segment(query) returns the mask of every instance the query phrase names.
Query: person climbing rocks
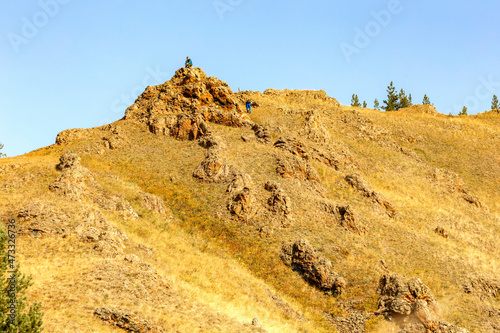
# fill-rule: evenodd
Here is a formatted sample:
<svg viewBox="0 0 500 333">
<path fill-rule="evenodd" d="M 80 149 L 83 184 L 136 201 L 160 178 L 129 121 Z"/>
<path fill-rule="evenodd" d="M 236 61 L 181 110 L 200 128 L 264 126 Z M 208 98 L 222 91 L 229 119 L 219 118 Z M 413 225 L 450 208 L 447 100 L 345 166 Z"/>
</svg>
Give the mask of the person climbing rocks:
<svg viewBox="0 0 500 333">
<path fill-rule="evenodd" d="M 190 56 L 186 57 L 185 67 L 187 68 L 191 68 L 193 64 L 192 65 L 192 60 L 188 57 Z"/>
<path fill-rule="evenodd" d="M 251 102 L 252 101 L 248 100 L 246 102 L 246 109 L 248 113 L 251 113 Z"/>
</svg>

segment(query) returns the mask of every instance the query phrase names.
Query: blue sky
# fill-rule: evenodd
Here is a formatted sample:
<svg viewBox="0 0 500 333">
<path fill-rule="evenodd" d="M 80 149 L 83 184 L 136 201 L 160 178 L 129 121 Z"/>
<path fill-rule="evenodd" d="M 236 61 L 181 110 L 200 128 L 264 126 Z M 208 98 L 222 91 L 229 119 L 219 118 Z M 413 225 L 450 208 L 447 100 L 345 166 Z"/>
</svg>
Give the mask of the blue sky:
<svg viewBox="0 0 500 333">
<path fill-rule="evenodd" d="M 226 81 L 233 89 L 262 91 L 268 88 L 285 89 L 322 89 L 343 104 L 349 104 L 354 92 L 372 108 L 375 97 L 381 102 L 386 98 L 386 88 L 390 82 L 412 94 L 414 103 L 420 103 L 426 93 L 439 112 L 457 114 L 466 104 L 470 115 L 490 109 L 492 94 L 500 95 L 500 30 L 498 26 L 500 3 L 496 0 L 471 1 L 389 0 L 316 1 L 210 0 L 199 1 L 121 0 L 88 1 L 80 0 L 4 1 L 0 15 L 0 100 L 0 140 L 5 146 L 2 151 L 9 156 L 15 156 L 54 143 L 57 133 L 68 128 L 85 128 L 97 126 L 117 120 L 147 85 L 159 84 L 169 79 L 189 55 L 196 66 L 204 69 L 207 74 Z"/>
</svg>

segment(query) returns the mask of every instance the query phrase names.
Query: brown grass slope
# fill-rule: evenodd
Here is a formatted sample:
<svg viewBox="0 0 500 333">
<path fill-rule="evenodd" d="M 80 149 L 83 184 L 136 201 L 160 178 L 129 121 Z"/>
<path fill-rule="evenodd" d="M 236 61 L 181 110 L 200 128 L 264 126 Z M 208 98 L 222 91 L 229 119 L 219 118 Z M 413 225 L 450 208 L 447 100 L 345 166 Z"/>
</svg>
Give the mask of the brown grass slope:
<svg viewBox="0 0 500 333">
<path fill-rule="evenodd" d="M 451 323 L 474 332 L 497 332 L 500 328 L 500 289 L 496 290 L 500 268 L 500 114 L 492 112 L 477 116 L 447 117 L 420 105 L 390 113 L 342 106 L 322 92 L 284 90 L 232 93 L 228 86 L 196 70 L 192 73 L 182 70 L 174 81 L 147 89 L 124 119 L 100 128 L 67 131 L 58 137 L 59 143 L 15 158 L 0 158 L 0 214 L 3 222 L 14 216 L 23 235 L 19 237 L 18 256 L 24 272 L 34 275 L 29 299 L 43 302 L 46 332 L 122 332 L 93 315 L 95 308 L 108 307 L 132 312 L 169 332 L 332 332 L 392 331 L 396 326 L 373 314 L 377 309 L 379 279 L 392 272 L 410 278 L 420 278 L 432 291 L 440 307 L 440 316 Z M 346 280 L 342 295 L 334 297 L 311 285 L 280 259 L 281 247 L 303 238 L 319 253 L 332 263 L 332 269 Z M 61 155 L 71 150 L 81 158 L 82 175 L 67 172 L 66 181 L 71 191 L 48 189 L 67 171 L 55 169 Z M 193 173 L 204 159 L 210 171 L 223 170 L 217 181 L 195 179 Z M 248 97 L 255 103 L 250 116 L 241 112 Z M 145 204 L 147 193 L 160 199 L 155 206 Z M 281 191 L 265 189 L 267 182 L 275 183 Z M 364 180 L 357 188 L 350 179 Z M 251 324 L 256 316 L 263 328 Z M 216 137 L 209 143 L 199 142 L 209 137 Z"/>
</svg>

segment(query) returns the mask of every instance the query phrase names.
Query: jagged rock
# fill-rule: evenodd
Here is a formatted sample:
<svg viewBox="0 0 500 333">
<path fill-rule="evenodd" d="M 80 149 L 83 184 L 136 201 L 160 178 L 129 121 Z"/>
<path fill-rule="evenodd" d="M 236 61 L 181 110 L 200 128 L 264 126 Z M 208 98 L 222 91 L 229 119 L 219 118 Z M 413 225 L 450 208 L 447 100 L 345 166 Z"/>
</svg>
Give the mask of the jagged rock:
<svg viewBox="0 0 500 333">
<path fill-rule="evenodd" d="M 267 202 L 267 206 L 269 210 L 272 214 L 271 219 L 276 220 L 281 223 L 281 227 L 287 227 L 293 224 L 294 220 L 292 216 L 291 204 L 291 200 L 288 195 L 287 196 L 283 190 L 279 188 L 278 184 L 274 183 L 268 181 L 265 185 L 265 189 L 271 192 L 271 196 Z"/>
<path fill-rule="evenodd" d="M 265 186 L 264 186 L 267 191 L 272 192 L 278 189 L 279 187 L 280 186 L 276 183 L 269 181 L 267 182 L 266 182 Z"/>
<path fill-rule="evenodd" d="M 144 319 L 132 312 L 121 310 L 114 308 L 98 308 L 94 311 L 94 315 L 104 321 L 109 325 L 118 327 L 128 332 L 141 333 L 145 332 L 152 333 L 161 333 L 166 332 L 164 329 L 156 325 L 150 321 Z"/>
<path fill-rule="evenodd" d="M 110 149 L 119 149 L 125 146 L 129 142 L 123 130 L 120 126 L 116 125 L 109 124 L 101 128 L 102 130 L 108 132 L 107 135 L 102 138 L 104 147 Z"/>
<path fill-rule="evenodd" d="M 280 176 L 286 179 L 293 178 L 301 180 L 307 180 L 320 182 L 319 176 L 315 169 L 308 163 L 303 161 L 294 155 L 289 157 L 279 158 L 277 160 L 278 167 L 277 165 L 276 171 Z"/>
<path fill-rule="evenodd" d="M 147 124 L 151 132 L 157 134 L 169 135 L 181 140 L 193 140 L 203 136 L 208 132 L 206 121 L 233 127 L 240 127 L 244 125 L 244 119 L 236 98 L 226 83 L 213 77 L 207 77 L 203 70 L 199 68 L 182 68 L 177 70 L 172 79 L 160 85 L 147 87 L 132 106 L 126 110 L 125 119 L 132 119 Z"/>
<path fill-rule="evenodd" d="M 94 181 L 91 172 L 80 165 L 78 156 L 70 151 L 61 156 L 60 161 L 56 168 L 63 170 L 60 178 L 53 182 L 49 187 L 51 191 L 60 193 L 68 197 L 73 200 L 80 201 L 85 193 L 87 192 L 87 181 Z"/>
<path fill-rule="evenodd" d="M 448 238 L 449 236 L 447 232 L 446 232 L 444 228 L 438 226 L 437 228 L 436 226 L 435 232 L 445 238 Z"/>
<path fill-rule="evenodd" d="M 162 217 L 167 220 L 173 220 L 173 217 L 169 209 L 167 208 L 162 200 L 156 196 L 148 193 L 143 193 L 142 196 L 142 202 L 143 206 L 152 211 L 156 213 Z"/>
<path fill-rule="evenodd" d="M 335 205 L 331 203 L 323 202 L 322 205 L 324 210 L 328 213 L 334 216 L 337 222 L 345 229 L 359 235 L 362 235 L 367 233 L 366 227 L 357 221 L 356 215 L 353 209 L 349 205 L 345 206 Z"/>
<path fill-rule="evenodd" d="M 258 328 L 262 328 L 262 325 L 258 319 L 259 318 L 253 318 L 252 322 L 252 326 L 254 326 Z"/>
<path fill-rule="evenodd" d="M 249 188 L 245 187 L 241 191 L 236 193 L 231 199 L 227 206 L 230 213 L 237 218 L 243 220 L 247 220 L 253 216 L 256 212 L 255 202 L 256 200 L 254 196 Z"/>
<path fill-rule="evenodd" d="M 500 297 L 500 281 L 491 280 L 483 277 L 476 277 L 474 278 L 470 278 L 463 286 L 464 292 L 471 294 L 475 294 L 481 297 Z"/>
<path fill-rule="evenodd" d="M 469 333 L 466 329 L 460 328 L 445 322 L 439 317 L 439 307 L 436 300 L 427 286 L 419 279 L 411 279 L 406 281 L 401 277 L 397 275 L 384 275 L 380 280 L 377 292 L 381 295 L 378 301 L 378 309 L 376 314 L 383 314 L 387 318 L 391 318 L 395 320 L 401 328 L 400 332 L 411 333 L 427 333 L 454 332 Z"/>
<path fill-rule="evenodd" d="M 371 199 L 385 209 L 386 213 L 392 218 L 397 217 L 397 212 L 393 205 L 384 197 L 381 193 L 374 191 L 370 184 L 359 175 L 357 174 L 351 174 L 353 175 L 348 175 L 344 178 L 349 184 L 359 191 L 366 197 L 373 198 Z"/>
<path fill-rule="evenodd" d="M 307 118 L 306 118 L 303 130 L 302 129 L 301 134 L 305 135 L 309 140 L 316 142 L 325 142 L 330 139 L 330 135 L 328 131 L 323 127 L 321 117 L 317 111 L 312 110 L 307 113 Z"/>
<path fill-rule="evenodd" d="M 193 171 L 193 177 L 201 181 L 218 183 L 221 182 L 226 182 L 230 180 L 234 176 L 235 172 L 233 165 L 226 164 L 224 160 L 220 155 L 222 155 L 221 151 L 215 147 L 211 147 L 213 148 L 208 149 L 205 158 L 197 168 Z"/>
<path fill-rule="evenodd" d="M 240 173 L 236 173 L 233 177 L 227 188 L 226 192 L 232 194 L 234 194 L 240 192 L 245 188 L 252 189 L 254 184 L 251 177 L 247 174 Z"/>
<path fill-rule="evenodd" d="M 292 245 L 283 245 L 280 257 L 285 264 L 293 268 L 293 270 L 298 272 L 307 282 L 328 294 L 336 296 L 341 294 L 346 284 L 345 280 L 337 273 L 333 271 L 333 267 L 331 261 L 318 254 L 310 244 L 305 240 L 298 240 Z"/>
<path fill-rule="evenodd" d="M 335 326 L 340 333 L 366 333 L 365 324 L 370 317 L 374 315 L 369 315 L 363 311 L 359 311 L 354 307 L 358 306 L 361 301 L 354 301 L 353 300 L 349 301 L 340 303 L 340 306 L 343 310 L 344 316 L 335 316 L 331 314 L 325 314 L 326 319 Z"/>
<path fill-rule="evenodd" d="M 308 162 L 313 159 L 332 167 L 338 170 L 347 166 L 356 166 L 356 163 L 346 148 L 339 147 L 331 148 L 327 151 L 318 149 L 313 147 L 308 147 L 302 142 L 296 139 L 285 139 L 281 137 L 274 144 L 275 147 L 280 148 L 300 157 Z"/>
<path fill-rule="evenodd" d="M 266 144 L 271 144 L 272 142 L 272 137 L 271 135 L 268 127 L 258 124 L 254 124 L 252 128 L 252 129 L 255 133 L 256 138 L 257 136 L 257 141 Z"/>
<path fill-rule="evenodd" d="M 227 148 L 221 137 L 208 133 L 207 135 L 199 139 L 199 145 L 207 149 L 214 148 L 222 149 L 226 149 Z"/>
<path fill-rule="evenodd" d="M 280 148 L 290 152 L 291 153 L 298 156 L 307 161 L 311 160 L 311 157 L 307 151 L 307 147 L 301 142 L 295 139 L 285 139 L 281 137 L 274 143 L 274 147 Z"/>
<path fill-rule="evenodd" d="M 341 104 L 337 100 L 333 98 L 328 96 L 324 90 L 314 91 L 316 90 L 292 90 L 286 89 L 282 90 L 272 89 L 268 89 L 263 92 L 264 95 L 280 97 L 286 98 L 288 100 L 307 101 L 314 100 L 326 103 L 328 106 L 337 107 Z"/>
<path fill-rule="evenodd" d="M 56 169 L 61 171 L 68 168 L 81 166 L 80 165 L 81 160 L 80 158 L 77 154 L 71 151 L 68 151 L 61 155 L 60 159 L 60 163 L 56 165 Z"/>
</svg>

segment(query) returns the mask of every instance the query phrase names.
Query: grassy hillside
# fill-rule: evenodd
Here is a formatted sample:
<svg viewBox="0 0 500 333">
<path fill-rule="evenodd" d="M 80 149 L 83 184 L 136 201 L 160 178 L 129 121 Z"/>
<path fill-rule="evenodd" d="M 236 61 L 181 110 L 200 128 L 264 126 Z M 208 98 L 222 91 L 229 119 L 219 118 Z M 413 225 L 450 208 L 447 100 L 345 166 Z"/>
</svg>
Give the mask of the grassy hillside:
<svg viewBox="0 0 500 333">
<path fill-rule="evenodd" d="M 15 217 L 22 234 L 18 240 L 18 256 L 23 271 L 33 275 L 34 286 L 29 289 L 29 300 L 42 301 L 45 332 L 118 332 L 123 330 L 106 324 L 92 313 L 103 306 L 132 312 L 169 332 L 363 332 L 397 332 L 397 325 L 372 314 L 377 310 L 379 279 L 387 273 L 421 280 L 432 292 L 439 305 L 442 320 L 475 332 L 498 332 L 500 328 L 500 152 L 500 113 L 492 112 L 474 116 L 448 117 L 422 105 L 392 112 L 342 106 L 322 92 L 298 91 L 279 91 L 227 93 L 242 110 L 248 97 L 255 103 L 251 114 L 237 113 L 241 126 L 220 119 L 206 121 L 209 132 L 189 141 L 157 129 L 159 121 L 140 118 L 164 112 L 149 104 L 155 92 L 149 89 L 136 101 L 138 113 L 101 128 L 71 131 L 59 136 L 57 144 L 17 157 L 0 159 L 0 211 L 3 221 Z M 281 260 L 282 246 L 293 243 L 303 238 L 332 264 L 332 269 L 347 281 L 340 296 L 332 296 L 309 283 Z M 228 191 L 231 179 L 216 182 L 194 178 L 193 173 L 208 154 L 199 141 L 209 136 L 216 137 L 222 149 L 216 151 L 217 163 L 229 166 L 235 175 L 247 175 L 249 196 L 242 195 L 242 214 L 230 213 L 237 195 Z M 56 170 L 61 155 L 70 150 L 81 158 L 79 173 L 67 176 L 66 190 L 51 187 L 68 169 Z M 288 213 L 275 212 L 269 203 L 274 194 L 265 188 L 266 182 L 276 183 L 287 197 Z M 157 90 L 165 104 L 175 102 L 182 110 L 185 97 L 209 103 L 212 97 L 194 92 L 173 102 L 170 86 Z M 377 194 L 369 195 L 347 181 L 356 174 Z M 348 207 L 353 213 L 351 220 L 340 218 L 324 207 Z M 147 206 L 146 193 L 156 196 L 165 208 Z M 261 125 L 267 135 L 260 135 L 254 124 Z M 263 325 L 251 325 L 254 317 Z"/>
</svg>

